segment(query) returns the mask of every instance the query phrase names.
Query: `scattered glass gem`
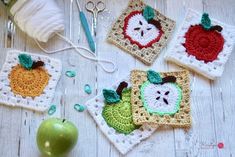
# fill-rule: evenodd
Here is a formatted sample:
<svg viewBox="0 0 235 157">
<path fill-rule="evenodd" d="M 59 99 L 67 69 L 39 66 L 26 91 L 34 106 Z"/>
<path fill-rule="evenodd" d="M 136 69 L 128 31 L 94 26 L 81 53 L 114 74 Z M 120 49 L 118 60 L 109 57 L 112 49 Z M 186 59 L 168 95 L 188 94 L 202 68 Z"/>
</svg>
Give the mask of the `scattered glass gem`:
<svg viewBox="0 0 235 157">
<path fill-rule="evenodd" d="M 76 72 L 74 71 L 66 71 L 66 76 L 71 77 L 75 77 L 76 76 Z"/>
<path fill-rule="evenodd" d="M 49 116 L 50 115 L 53 115 L 56 111 L 56 105 L 51 105 L 48 111 Z"/>
<path fill-rule="evenodd" d="M 219 142 L 217 146 L 218 146 L 219 149 L 223 149 L 224 148 L 224 144 L 221 142 Z"/>
<path fill-rule="evenodd" d="M 91 94 L 92 92 L 91 86 L 88 84 L 87 83 L 84 87 L 84 90 L 87 94 Z"/>
<path fill-rule="evenodd" d="M 80 112 L 84 112 L 82 111 L 86 110 L 86 106 L 78 104 L 75 104 L 74 107 L 75 110 Z"/>
</svg>

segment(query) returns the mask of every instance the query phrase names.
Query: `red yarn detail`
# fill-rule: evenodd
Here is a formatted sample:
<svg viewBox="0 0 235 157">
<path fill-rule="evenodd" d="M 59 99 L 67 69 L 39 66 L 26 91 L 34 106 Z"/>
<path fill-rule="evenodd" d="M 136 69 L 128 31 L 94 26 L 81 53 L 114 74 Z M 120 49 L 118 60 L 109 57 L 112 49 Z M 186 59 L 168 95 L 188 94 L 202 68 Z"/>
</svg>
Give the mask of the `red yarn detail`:
<svg viewBox="0 0 235 157">
<path fill-rule="evenodd" d="M 157 37 L 158 38 L 156 38 L 148 43 L 144 45 L 143 45 L 137 41 L 133 40 L 126 32 L 127 26 L 128 26 L 128 22 L 132 16 L 133 17 L 134 15 L 141 14 L 143 13 L 140 11 L 134 11 L 130 13 L 124 20 L 123 34 L 125 38 L 127 38 L 132 44 L 136 44 L 140 49 L 145 48 L 153 46 L 151 45 L 159 41 L 163 33 L 164 33 L 161 28 L 157 28 L 159 29 L 159 33 Z"/>
<path fill-rule="evenodd" d="M 196 57 L 196 59 L 205 61 L 207 64 L 207 62 L 211 62 L 217 59 L 219 53 L 222 51 L 224 43 L 224 39 L 222 35 L 218 32 L 214 30 L 206 30 L 200 25 L 194 25 L 196 26 L 191 26 L 188 31 L 185 35 L 185 39 L 186 39 L 185 43 L 183 45 L 186 49 L 187 53 Z"/>
</svg>

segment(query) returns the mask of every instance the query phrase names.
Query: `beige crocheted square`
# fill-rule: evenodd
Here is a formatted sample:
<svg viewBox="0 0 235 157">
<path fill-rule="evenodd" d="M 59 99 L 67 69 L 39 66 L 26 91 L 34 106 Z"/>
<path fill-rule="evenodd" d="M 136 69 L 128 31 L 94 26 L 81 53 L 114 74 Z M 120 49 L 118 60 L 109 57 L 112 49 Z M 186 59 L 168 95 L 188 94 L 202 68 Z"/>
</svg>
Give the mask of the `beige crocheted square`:
<svg viewBox="0 0 235 157">
<path fill-rule="evenodd" d="M 131 98 L 132 104 L 132 108 L 134 123 L 138 125 L 144 124 L 146 123 L 150 124 L 154 126 L 159 126 L 166 125 L 176 127 L 190 127 L 191 125 L 190 104 L 190 88 L 189 73 L 188 71 L 168 72 L 161 73 L 159 74 L 163 77 L 169 76 L 173 76 L 176 77 L 176 84 L 181 88 L 182 98 L 179 106 L 179 110 L 174 114 L 169 115 L 169 114 L 160 115 L 158 114 L 149 113 L 145 107 L 144 104 L 141 99 L 141 93 L 140 89 L 142 84 L 148 80 L 146 71 L 134 70 L 131 72 L 132 92 Z M 152 96 L 155 98 L 155 95 Z M 156 96 L 157 98 L 157 93 Z"/>
<path fill-rule="evenodd" d="M 162 14 L 158 10 L 154 10 L 155 15 L 153 19 L 154 22 L 148 22 L 144 18 L 142 14 L 143 9 L 146 7 L 142 0 L 131 0 L 127 8 L 118 19 L 113 26 L 108 36 L 108 41 L 116 45 L 129 53 L 147 65 L 151 65 L 159 54 L 161 50 L 165 47 L 168 39 L 173 31 L 175 26 L 175 22 Z"/>
</svg>

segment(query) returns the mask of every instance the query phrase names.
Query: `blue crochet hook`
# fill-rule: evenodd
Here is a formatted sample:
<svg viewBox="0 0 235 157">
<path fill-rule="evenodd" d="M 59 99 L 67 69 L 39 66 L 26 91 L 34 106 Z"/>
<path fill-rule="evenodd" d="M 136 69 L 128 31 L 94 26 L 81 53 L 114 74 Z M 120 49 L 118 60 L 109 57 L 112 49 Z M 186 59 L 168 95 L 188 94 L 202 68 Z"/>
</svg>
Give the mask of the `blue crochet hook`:
<svg viewBox="0 0 235 157">
<path fill-rule="evenodd" d="M 95 53 L 96 48 L 95 43 L 92 37 L 89 27 L 87 20 L 84 13 L 82 11 L 79 3 L 78 0 L 76 0 L 77 5 L 79 10 L 79 14 L 82 26 L 85 32 L 85 34 L 87 38 L 88 43 L 91 50 L 91 51 Z"/>
</svg>

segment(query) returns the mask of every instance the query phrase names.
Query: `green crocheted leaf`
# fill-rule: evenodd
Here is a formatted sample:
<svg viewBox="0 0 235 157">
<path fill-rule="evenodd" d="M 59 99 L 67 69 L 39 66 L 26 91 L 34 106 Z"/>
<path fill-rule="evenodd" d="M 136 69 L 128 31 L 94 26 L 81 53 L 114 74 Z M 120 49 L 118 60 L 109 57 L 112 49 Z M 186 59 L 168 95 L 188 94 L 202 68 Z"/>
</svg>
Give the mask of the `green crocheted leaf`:
<svg viewBox="0 0 235 157">
<path fill-rule="evenodd" d="M 26 69 L 29 70 L 32 68 L 33 62 L 30 55 L 25 54 L 21 54 L 17 57 L 19 58 L 20 65 Z"/>
<path fill-rule="evenodd" d="M 208 14 L 206 13 L 205 12 L 202 16 L 201 21 L 201 23 L 203 27 L 205 30 L 209 30 L 211 27 L 211 21 Z"/>
<path fill-rule="evenodd" d="M 152 7 L 148 6 L 146 6 L 143 11 L 143 15 L 146 20 L 148 21 L 154 18 L 155 15 L 154 10 Z"/>
<path fill-rule="evenodd" d="M 103 95 L 105 99 L 106 102 L 109 103 L 116 103 L 120 101 L 120 97 L 116 92 L 116 91 L 105 89 L 103 89 Z"/>
<path fill-rule="evenodd" d="M 122 133 L 126 135 L 139 128 L 140 126 L 135 125 L 133 121 L 131 106 L 131 90 L 129 87 L 128 89 L 124 89 L 122 93 L 122 99 L 119 103 L 111 105 L 106 104 L 103 109 L 102 114 L 103 117 L 108 125 L 116 130 L 117 132 Z"/>
<path fill-rule="evenodd" d="M 150 82 L 154 84 L 157 84 L 162 83 L 162 78 L 159 73 L 156 72 L 152 70 L 148 70 L 150 71 L 147 71 L 147 77 L 149 81 Z"/>
</svg>

